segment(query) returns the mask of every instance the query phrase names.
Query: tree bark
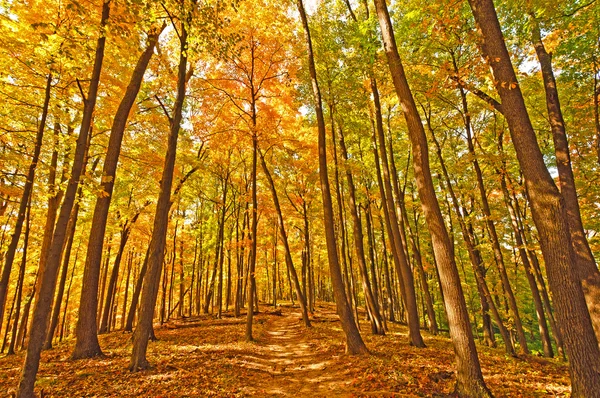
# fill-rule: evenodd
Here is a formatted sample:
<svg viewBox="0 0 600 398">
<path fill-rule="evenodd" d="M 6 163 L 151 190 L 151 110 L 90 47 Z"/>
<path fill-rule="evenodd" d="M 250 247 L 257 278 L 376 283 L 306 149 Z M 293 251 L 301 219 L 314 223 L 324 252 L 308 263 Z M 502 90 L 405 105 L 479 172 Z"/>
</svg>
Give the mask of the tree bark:
<svg viewBox="0 0 600 398">
<path fill-rule="evenodd" d="M 24 278 L 27 262 L 27 257 L 30 228 L 30 222 L 31 200 L 29 200 L 27 209 L 22 258 L 21 261 L 15 295 L 15 300 L 16 306 L 13 325 L 12 326 L 11 337 L 7 355 L 14 355 L 15 353 L 16 342 L 21 305 Z M 7 324 L 7 331 L 9 329 Z M 1 317 L 4 314 L 0 314 Z"/>
<path fill-rule="evenodd" d="M 169 210 L 171 206 L 171 193 L 179 132 L 182 119 L 186 87 L 186 77 L 188 44 L 187 40 L 188 36 L 186 24 L 192 16 L 188 13 L 187 20 L 181 23 L 179 32 L 180 52 L 178 69 L 177 92 L 173 110 L 170 118 L 170 128 L 167 149 L 160 186 L 160 191 L 157 204 L 151 241 L 149 246 L 148 267 L 145 283 L 143 283 L 139 320 L 133 335 L 133 348 L 129 366 L 130 371 L 146 370 L 150 365 L 146 358 L 147 347 L 150 336 L 153 331 L 153 319 L 163 263 L 169 215 Z"/>
<path fill-rule="evenodd" d="M 368 273 L 364 245 L 364 239 L 362 225 L 356 201 L 356 196 L 353 176 L 351 171 L 346 165 L 345 169 L 349 192 L 350 208 L 351 216 L 353 220 L 353 230 L 354 242 L 365 299 L 368 307 L 372 326 L 372 330 L 374 334 L 385 335 L 385 330 L 377 301 L 374 296 L 372 287 L 368 277 Z M 348 162 L 348 154 L 343 133 L 340 129 L 339 140 L 342 158 L 344 162 Z"/>
<path fill-rule="evenodd" d="M 23 398 L 34 397 L 34 384 L 39 365 L 40 355 L 45 339 L 62 251 L 66 236 L 66 230 L 74 203 L 83 167 L 93 113 L 95 106 L 105 46 L 105 28 L 109 17 L 110 5 L 110 0 L 104 0 L 102 10 L 100 37 L 97 42 L 94 65 L 87 98 L 85 101 L 84 112 L 79 135 L 76 146 L 71 174 L 57 221 L 45 268 L 40 275 L 42 279 L 37 301 L 34 309 L 29 342 L 16 397 Z"/>
<path fill-rule="evenodd" d="M 287 232 L 285 228 L 284 220 L 276 188 L 271 174 L 266 164 L 263 153 L 259 151 L 262 169 L 268 181 L 277 215 L 278 217 L 279 231 L 281 235 L 281 240 L 284 246 L 285 252 L 285 260 L 287 269 L 290 274 L 296 294 L 300 303 L 302 313 L 302 317 L 306 327 L 311 327 L 309 317 L 306 297 L 303 293 L 296 270 L 293 263 Z"/>
<path fill-rule="evenodd" d="M 307 49 L 308 62 L 313 96 L 317 118 L 318 132 L 319 164 L 319 172 L 321 184 L 326 241 L 331 279 L 334 292 L 337 310 L 346 338 L 346 349 L 349 354 L 364 354 L 368 352 L 356 325 L 346 297 L 336 245 L 334 229 L 333 206 L 327 169 L 326 148 L 326 133 L 321 96 L 318 84 L 310 32 L 307 18 L 302 0 L 297 0 L 297 5 L 301 18 L 304 30 Z"/>
<path fill-rule="evenodd" d="M 5 261 L 0 280 L 0 331 L 2 328 L 3 318 L 9 283 L 10 276 L 26 214 L 27 208 L 32 192 L 35 176 L 40 154 L 49 106 L 52 80 L 52 74 L 48 74 L 46 82 L 44 102 L 36 136 L 33 155 L 29 167 L 22 195 L 20 202 L 14 229 L 10 242 L 4 257 Z"/>
<path fill-rule="evenodd" d="M 62 301 L 64 293 L 70 258 L 79 212 L 79 201 L 74 206 L 67 230 L 67 234 L 68 238 L 62 260 L 63 262 L 57 295 L 55 300 L 54 307 L 49 328 L 47 334 L 44 349 L 51 349 L 53 337 L 58 323 Z M 80 185 L 79 192 L 79 197 L 82 198 L 82 190 Z"/>
<path fill-rule="evenodd" d="M 545 165 L 524 101 L 503 36 L 492 0 L 469 0 L 478 28 L 483 36 L 482 51 L 490 63 L 506 119 L 510 128 L 511 136 L 518 160 L 524 175 L 529 195 L 533 218 L 538 231 L 549 283 L 554 299 L 557 317 L 565 340 L 565 348 L 569 357 L 572 385 L 572 397 L 595 396 L 600 389 L 600 353 L 583 292 L 575 267 L 576 261 L 571 242 L 567 214 L 563 199 Z"/>
<path fill-rule="evenodd" d="M 600 342 L 600 273 L 587 240 L 582 221 L 577 195 L 575 180 L 571 164 L 570 154 L 565 123 L 562 112 L 550 54 L 546 50 L 541 35 L 539 23 L 533 12 L 531 16 L 532 30 L 532 40 L 540 65 L 545 89 L 547 110 L 553 138 L 559 181 L 559 186 L 564 202 L 572 245 L 575 258 L 575 269 L 582 283 L 588 309 L 597 340 Z"/>
<path fill-rule="evenodd" d="M 139 59 L 133 72 L 128 86 L 114 118 L 103 168 L 101 185 L 102 193 L 97 199 L 94 210 L 82 283 L 81 295 L 76 330 L 76 343 L 71 358 L 76 359 L 90 358 L 102 354 L 97 335 L 97 328 L 96 315 L 98 311 L 98 290 L 103 244 L 111 198 L 116 177 L 116 171 L 123 137 L 129 114 L 140 88 L 146 68 L 153 54 L 161 29 L 148 34 L 148 44 Z"/>
<path fill-rule="evenodd" d="M 451 338 L 454 345 L 457 363 L 457 380 L 456 391 L 460 396 L 477 397 L 492 396 L 484 382 L 469 320 L 468 313 L 453 250 L 435 193 L 430 170 L 426 136 L 397 49 L 391 22 L 385 0 L 374 0 L 382 33 L 384 46 L 393 82 L 404 113 L 412 146 L 413 162 L 417 186 L 425 217 L 431 236 L 445 299 L 445 303 Z"/>
</svg>

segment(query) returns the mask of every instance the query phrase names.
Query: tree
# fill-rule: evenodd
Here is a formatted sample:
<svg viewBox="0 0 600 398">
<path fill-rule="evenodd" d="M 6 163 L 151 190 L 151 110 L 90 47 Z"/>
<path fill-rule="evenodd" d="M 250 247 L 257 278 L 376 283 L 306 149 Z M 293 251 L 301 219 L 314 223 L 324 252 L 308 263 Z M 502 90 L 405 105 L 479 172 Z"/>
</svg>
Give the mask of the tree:
<svg viewBox="0 0 600 398">
<path fill-rule="evenodd" d="M 146 370 L 149 366 L 146 356 L 148 341 L 152 332 L 152 325 L 160 278 L 163 263 L 167 229 L 171 204 L 171 193 L 179 132 L 181 126 L 186 89 L 188 54 L 188 33 L 189 25 L 192 19 L 192 11 L 187 11 L 179 29 L 174 25 L 179 41 L 179 60 L 177 78 L 177 92 L 172 114 L 169 118 L 170 127 L 167 148 L 160 186 L 160 193 L 157 202 L 152 235 L 148 252 L 148 267 L 142 291 L 139 320 L 133 336 L 133 348 L 129 366 L 130 371 Z"/>
<path fill-rule="evenodd" d="M 31 332 L 19 385 L 17 396 L 23 398 L 33 397 L 35 380 L 39 365 L 40 355 L 46 336 L 54 292 L 61 255 L 66 236 L 66 230 L 74 203 L 82 170 L 94 108 L 96 103 L 98 87 L 104 54 L 106 37 L 104 30 L 108 21 L 110 10 L 110 0 L 103 0 L 100 35 L 97 42 L 93 73 L 91 79 L 87 97 L 84 101 L 84 114 L 76 146 L 71 174 L 56 224 L 52 240 L 45 266 L 41 273 L 41 283 L 37 301 L 33 312 Z"/>
<path fill-rule="evenodd" d="M 575 274 L 575 259 L 571 242 L 564 200 L 553 181 L 544 163 L 524 101 L 503 36 L 492 0 L 469 0 L 479 30 L 483 38 L 482 51 L 493 70 L 496 88 L 501 98 L 505 117 L 509 125 L 512 139 L 520 165 L 524 174 L 534 221 L 538 231 L 550 287 L 554 297 L 557 316 L 565 341 L 565 348 L 570 360 L 573 396 L 590 396 L 600 389 L 600 374 L 597 370 L 600 354 L 581 286 Z"/>
<path fill-rule="evenodd" d="M 133 72 L 128 86 L 114 118 L 102 174 L 102 190 L 96 202 L 90 233 L 82 286 L 78 321 L 76 331 L 76 344 L 72 355 L 72 359 L 79 359 L 103 355 L 97 338 L 97 331 L 96 314 L 98 310 L 98 290 L 102 252 L 108 214 L 114 185 L 116 177 L 116 171 L 124 132 L 126 127 L 129 114 L 139 91 L 146 69 L 154 51 L 155 46 L 162 29 L 155 29 L 148 34 L 146 49 L 142 52 Z"/>
<path fill-rule="evenodd" d="M 392 26 L 385 0 L 374 0 L 383 38 L 384 47 L 393 82 L 404 113 L 412 146 L 414 172 L 423 209 L 432 240 L 436 260 L 441 279 L 451 336 L 455 348 L 457 364 L 457 379 L 456 392 L 462 396 L 492 396 L 484 382 L 470 325 L 465 301 L 454 257 L 454 253 L 435 194 L 430 171 L 426 137 L 397 49 Z"/>
<path fill-rule="evenodd" d="M 307 49 L 308 63 L 315 109 L 317 116 L 319 155 L 319 172 L 321 184 L 325 232 L 330 271 L 338 314 L 342 323 L 342 327 L 346 336 L 346 349 L 349 354 L 364 354 L 368 352 L 352 316 L 352 312 L 348 304 L 341 273 L 335 239 L 334 229 L 333 208 L 327 170 L 326 147 L 326 137 L 325 124 L 322 107 L 321 96 L 318 84 L 311 39 L 308 21 L 302 0 L 297 0 L 297 5 L 301 18 L 304 30 Z"/>
</svg>

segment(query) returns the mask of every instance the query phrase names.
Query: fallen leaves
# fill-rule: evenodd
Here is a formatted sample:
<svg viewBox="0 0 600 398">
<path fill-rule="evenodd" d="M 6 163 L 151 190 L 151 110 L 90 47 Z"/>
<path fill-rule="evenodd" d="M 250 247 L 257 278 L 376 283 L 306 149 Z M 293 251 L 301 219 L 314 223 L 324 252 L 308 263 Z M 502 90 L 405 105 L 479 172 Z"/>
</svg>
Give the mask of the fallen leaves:
<svg viewBox="0 0 600 398">
<path fill-rule="evenodd" d="M 74 361 L 69 360 L 73 342 L 69 341 L 43 353 L 36 391 L 44 390 L 45 397 L 81 396 L 86 397 L 167 397 L 190 396 L 220 397 L 271 396 L 336 396 L 343 397 L 388 396 L 392 397 L 451 396 L 454 386 L 454 352 L 447 336 L 433 336 L 423 332 L 427 348 L 418 349 L 408 345 L 407 330 L 403 325 L 391 324 L 387 336 L 368 335 L 368 324 L 361 322 L 363 336 L 372 356 L 344 356 L 343 336 L 332 305 L 318 306 L 312 329 L 304 328 L 296 315 L 297 309 L 284 308 L 281 314 L 262 311 L 256 317 L 255 329 L 256 343 L 247 343 L 244 339 L 244 320 L 231 317 L 216 319 L 208 315 L 172 321 L 166 326 L 156 328 L 157 341 L 150 343 L 148 354 L 152 369 L 131 374 L 127 369 L 131 347 L 131 334 L 116 332 L 99 336 L 105 354 L 102 358 Z M 560 361 L 529 356 L 522 358 L 504 358 L 503 350 L 479 346 L 478 350 L 486 383 L 497 397 L 521 397 L 567 396 L 569 392 L 568 367 Z M 22 354 L 0 358 L 0 391 L 11 392 L 16 386 L 23 358 Z"/>
</svg>

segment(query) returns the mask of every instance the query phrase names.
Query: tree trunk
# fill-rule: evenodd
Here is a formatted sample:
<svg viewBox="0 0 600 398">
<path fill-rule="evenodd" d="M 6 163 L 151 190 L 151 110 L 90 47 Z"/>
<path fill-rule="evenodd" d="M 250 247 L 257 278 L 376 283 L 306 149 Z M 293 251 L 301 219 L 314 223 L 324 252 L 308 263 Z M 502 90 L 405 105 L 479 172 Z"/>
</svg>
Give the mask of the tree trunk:
<svg viewBox="0 0 600 398">
<path fill-rule="evenodd" d="M 149 34 L 147 47 L 141 55 L 133 72 L 128 86 L 114 118 L 103 168 L 101 185 L 103 193 L 97 198 L 94 210 L 82 283 L 80 304 L 76 329 L 76 344 L 71 359 L 91 358 L 102 354 L 97 337 L 97 328 L 96 315 L 98 311 L 98 290 L 103 244 L 109 210 L 116 174 L 121 145 L 129 114 L 138 93 L 148 64 L 153 54 L 161 29 Z"/>
<path fill-rule="evenodd" d="M 133 348 L 129 368 L 133 372 L 150 367 L 146 357 L 148 341 L 153 330 L 153 319 L 163 263 L 169 215 L 171 193 L 179 130 L 181 125 L 186 87 L 187 50 L 187 30 L 185 22 L 180 24 L 180 53 L 178 69 L 177 93 L 171 118 L 167 149 L 160 186 L 160 192 L 157 204 L 151 241 L 149 246 L 148 263 L 148 269 L 145 282 L 143 286 L 139 320 L 133 336 Z M 187 17 L 189 23 L 190 14 Z"/>
<path fill-rule="evenodd" d="M 131 229 L 137 220 L 142 210 L 139 210 L 130 221 L 128 219 L 123 226 L 121 233 L 121 238 L 117 254 L 113 266 L 107 290 L 102 318 L 98 332 L 101 333 L 105 333 L 108 331 L 109 321 L 109 315 L 113 306 L 116 285 L 123 253 L 131 232 Z"/>
<path fill-rule="evenodd" d="M 15 353 L 16 342 L 21 305 L 24 278 L 27 262 L 27 256 L 29 239 L 30 227 L 31 196 L 27 208 L 22 257 L 21 262 L 15 294 L 15 300 L 16 306 L 13 325 L 12 326 L 11 337 L 7 355 L 14 355 Z M 7 333 L 9 328 L 7 324 Z"/>
<path fill-rule="evenodd" d="M 463 111 L 463 117 L 467 141 L 468 150 L 471 156 L 471 161 L 476 175 L 476 179 L 487 229 L 492 245 L 495 260 L 504 292 L 514 321 L 517 335 L 519 342 L 521 354 L 528 354 L 529 351 L 521 319 L 514 294 L 511 285 L 509 281 L 497 232 L 492 217 L 482 173 L 475 151 L 472 134 L 471 119 L 466 94 L 464 88 L 459 85 L 458 89 L 460 94 Z M 453 65 L 455 73 L 458 75 L 458 66 L 454 54 L 452 54 Z"/>
<path fill-rule="evenodd" d="M 445 303 L 451 337 L 454 345 L 457 363 L 457 379 L 456 392 L 462 396 L 492 396 L 484 382 L 471 329 L 465 300 L 452 247 L 435 193 L 430 171 L 426 136 L 398 53 L 390 19 L 385 0 L 374 0 L 382 33 L 385 50 L 393 82 L 404 113 L 412 146 L 413 162 L 418 189 L 425 217 L 431 236 L 445 299 Z"/>
<path fill-rule="evenodd" d="M 252 141 L 253 145 L 252 166 L 251 182 L 252 186 L 252 194 L 251 192 L 252 202 L 251 231 L 251 243 L 249 265 L 248 271 L 249 287 L 247 309 L 246 332 L 246 341 L 253 341 L 252 330 L 254 307 L 258 302 L 256 295 L 256 281 L 255 277 L 257 250 L 257 225 L 258 221 L 257 196 L 257 163 L 258 141 L 256 127 L 256 108 L 254 100 L 254 93 L 252 93 Z"/>
<path fill-rule="evenodd" d="M 284 245 L 285 253 L 285 260 L 287 269 L 291 276 L 294 288 L 299 301 L 302 313 L 302 317 L 306 327 L 310 327 L 311 326 L 308 314 L 308 310 L 307 306 L 306 297 L 303 293 L 300 285 L 297 273 L 294 266 L 288 240 L 287 232 L 285 228 L 284 220 L 276 188 L 271 174 L 266 164 L 263 153 L 259 151 L 262 169 L 268 181 L 277 215 L 278 217 L 279 231 L 281 235 L 281 240 Z"/>
<path fill-rule="evenodd" d="M 353 230 L 354 242 L 365 299 L 369 311 L 373 334 L 385 335 L 385 331 L 377 300 L 376 300 L 369 280 L 364 247 L 364 239 L 362 225 L 356 201 L 356 197 L 354 181 L 352 173 L 348 167 L 345 167 L 349 191 L 350 207 L 350 211 L 353 222 Z M 348 155 L 343 133 L 340 129 L 339 142 L 343 161 L 348 162 Z"/>
<path fill-rule="evenodd" d="M 129 289 L 131 273 L 133 265 L 133 258 L 135 253 L 135 257 L 139 258 L 138 253 L 131 252 L 132 260 L 128 263 L 126 280 L 125 284 L 124 299 L 122 308 L 121 325 L 121 329 L 124 329 L 127 312 L 127 305 L 128 301 Z M 136 264 L 139 263 L 139 260 L 136 260 Z"/>
<path fill-rule="evenodd" d="M 54 129 L 54 147 L 51 159 L 50 168 L 48 178 L 48 183 L 49 197 L 47 202 L 48 206 L 44 229 L 44 234 L 40 251 L 40 269 L 44 269 L 46 260 L 51 242 L 58 209 L 64 193 L 62 189 L 56 190 L 56 171 L 58 159 L 58 146 L 60 127 L 59 122 L 55 122 Z M 65 163 L 62 174 L 61 183 L 65 182 L 66 176 L 67 155 L 65 152 Z M 38 284 L 36 287 L 36 292 L 39 291 L 39 283 L 41 283 L 41 279 L 38 279 Z"/>
<path fill-rule="evenodd" d="M 108 21 L 110 0 L 104 0 L 102 9 L 101 32 L 97 44 L 94 65 L 87 98 L 85 102 L 84 111 L 80 132 L 77 142 L 71 174 L 55 228 L 45 267 L 40 276 L 42 280 L 36 304 L 33 313 L 31 333 L 17 394 L 18 398 L 25 398 L 34 397 L 34 384 L 39 365 L 40 355 L 45 340 L 58 271 L 68 223 L 74 203 L 83 167 L 93 113 L 95 106 L 100 75 L 104 54 L 105 40 L 104 29 Z M 92 316 L 96 315 L 95 311 Z"/>
<path fill-rule="evenodd" d="M 304 30 L 308 56 L 308 63 L 314 99 L 318 128 L 319 168 L 323 206 L 326 241 L 331 279 L 333 287 L 337 309 L 346 338 L 346 349 L 349 354 L 364 354 L 368 352 L 355 323 L 347 301 L 337 252 L 334 229 L 333 207 L 329 182 L 327 171 L 325 122 L 323 114 L 321 96 L 318 84 L 311 39 L 307 18 L 302 0 L 297 0 L 297 5 L 301 18 Z"/>
<path fill-rule="evenodd" d="M 506 354 L 512 356 L 516 356 L 513 344 L 509 333 L 503 322 L 498 309 L 498 305 L 494 301 L 485 278 L 486 270 L 484 266 L 480 251 L 477 247 L 475 235 L 472 226 L 465 221 L 465 218 L 461 211 L 457 197 L 452 186 L 450 178 L 443 158 L 440 144 L 436 138 L 428 117 L 427 121 L 428 127 L 432 137 L 444 176 L 448 191 L 450 195 L 453 207 L 457 216 L 461 230 L 464 239 L 480 293 L 483 294 L 481 301 L 491 310 L 492 316 L 498 327 L 506 348 Z M 440 183 L 443 189 L 443 185 L 440 178 Z M 481 312 L 485 317 L 485 311 Z M 489 331 L 493 336 L 493 330 Z M 482 305 L 482 311 L 484 306 Z"/>
<path fill-rule="evenodd" d="M 35 176 L 40 154 L 49 106 L 52 80 L 52 74 L 47 75 L 44 102 L 36 136 L 33 155 L 29 167 L 20 202 L 14 229 L 9 245 L 5 254 L 5 262 L 0 279 L 0 330 L 2 329 L 3 317 L 9 284 L 10 276 L 26 214 L 27 208 L 32 192 Z"/>
<path fill-rule="evenodd" d="M 147 271 L 149 254 L 149 247 L 145 255 L 143 263 L 138 276 L 134 290 L 132 294 L 132 299 L 127 316 L 126 325 L 125 323 L 124 331 L 131 332 L 133 329 L 133 323 L 138 305 L 139 299 L 142 289 L 144 279 Z"/>
<path fill-rule="evenodd" d="M 576 259 L 571 242 L 568 221 L 563 198 L 554 183 L 545 165 L 524 101 L 501 30 L 492 0 L 469 0 L 477 24 L 483 38 L 482 49 L 492 68 L 497 90 L 501 98 L 505 116 L 510 128 L 511 136 L 526 183 L 529 195 L 533 218 L 540 237 L 540 242 L 545 261 L 549 284 L 553 295 L 557 317 L 565 339 L 565 346 L 569 360 L 572 384 L 572 393 L 573 397 L 594 396 L 600 389 L 600 353 L 583 293 L 575 267 Z"/>
<path fill-rule="evenodd" d="M 62 259 L 63 263 L 58 290 L 55 301 L 49 329 L 47 333 L 44 349 L 52 349 L 52 342 L 59 319 L 60 311 L 65 288 L 69 262 L 70 262 L 70 255 L 72 248 L 79 212 L 79 201 L 74 206 L 67 230 L 68 239 L 64 254 Z M 82 189 L 80 186 L 79 191 L 79 197 L 82 198 Z"/>
<path fill-rule="evenodd" d="M 539 24 L 533 12 L 531 16 L 532 30 L 532 40 L 541 68 L 544 85 L 548 115 L 554 143 L 560 190 L 564 201 L 571 241 L 575 258 L 575 269 L 582 283 L 587 305 L 597 339 L 600 343 L 600 272 L 597 267 L 594 257 L 588 243 L 582 222 L 573 172 L 571 164 L 570 154 L 565 125 L 558 94 L 557 86 L 552 65 L 551 55 L 546 51 L 541 35 Z"/>
</svg>

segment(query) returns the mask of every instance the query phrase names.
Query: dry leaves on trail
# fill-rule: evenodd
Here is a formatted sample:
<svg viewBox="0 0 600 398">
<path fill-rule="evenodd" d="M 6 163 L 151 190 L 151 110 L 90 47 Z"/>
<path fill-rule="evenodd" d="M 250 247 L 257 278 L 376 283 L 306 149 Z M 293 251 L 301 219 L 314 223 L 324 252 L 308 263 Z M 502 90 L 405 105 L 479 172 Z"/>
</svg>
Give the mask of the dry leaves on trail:
<svg viewBox="0 0 600 398">
<path fill-rule="evenodd" d="M 368 324 L 361 322 L 364 337 L 372 355 L 356 357 L 344 355 L 343 334 L 332 305 L 318 306 L 313 319 L 313 329 L 303 328 L 298 310 L 284 307 L 282 315 L 264 310 L 255 317 L 255 343 L 244 343 L 245 319 L 229 317 L 221 319 L 204 316 L 169 323 L 155 329 L 158 341 L 150 343 L 147 357 L 154 366 L 150 371 L 131 373 L 127 369 L 131 347 L 130 334 L 116 332 L 99 336 L 106 357 L 90 360 L 70 361 L 72 340 L 43 353 L 36 391 L 48 397 L 94 396 L 99 397 L 168 397 L 191 396 L 238 397 L 252 396 L 263 397 L 335 397 L 390 396 L 400 397 L 449 396 L 454 386 L 454 353 L 448 337 L 423 334 L 428 348 L 419 349 L 409 346 L 406 327 L 391 323 L 387 336 L 368 335 Z M 497 397 L 568 396 L 568 369 L 565 363 L 530 356 L 523 359 L 505 357 L 502 350 L 478 346 L 485 381 Z M 0 357 L 0 391 L 9 391 L 16 386 L 23 357 L 22 353 L 16 356 Z"/>
</svg>

